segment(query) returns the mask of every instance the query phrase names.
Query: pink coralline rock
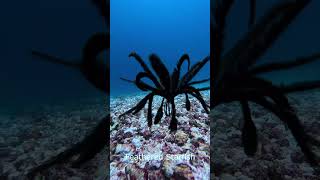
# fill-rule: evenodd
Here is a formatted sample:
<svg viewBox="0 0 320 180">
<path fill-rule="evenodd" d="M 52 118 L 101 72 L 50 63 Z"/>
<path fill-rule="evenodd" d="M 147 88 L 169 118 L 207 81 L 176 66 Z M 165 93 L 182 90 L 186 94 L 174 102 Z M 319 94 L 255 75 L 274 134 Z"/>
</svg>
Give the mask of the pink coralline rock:
<svg viewBox="0 0 320 180">
<path fill-rule="evenodd" d="M 145 139 L 149 139 L 152 135 L 150 131 L 151 130 L 145 129 L 147 130 L 142 131 L 143 136 Z"/>
<path fill-rule="evenodd" d="M 133 180 L 138 179 L 136 180 L 141 179 L 146 179 L 145 171 L 142 169 L 134 165 L 129 165 L 125 167 L 125 170 L 126 178 L 131 180 L 131 179 Z"/>
<path fill-rule="evenodd" d="M 152 180 L 165 179 L 165 178 L 162 171 L 159 169 L 155 170 L 151 170 L 144 168 L 139 168 L 138 166 L 134 165 L 129 165 L 125 167 L 125 171 L 126 177 L 128 180 L 141 180 L 145 179 L 146 180 Z"/>
<path fill-rule="evenodd" d="M 165 132 L 161 131 L 157 132 L 154 133 L 154 138 L 157 139 L 162 139 L 166 137 L 166 136 Z"/>
<path fill-rule="evenodd" d="M 128 98 L 118 99 L 111 101 L 111 115 L 115 122 L 119 124 L 119 128 L 111 130 L 110 136 L 110 140 L 113 144 L 110 153 L 111 157 L 111 163 L 110 168 L 112 172 L 110 176 L 111 180 L 126 179 L 149 179 L 153 180 L 160 179 L 209 179 L 210 169 L 209 160 L 210 162 L 209 151 L 210 134 L 209 125 L 205 122 L 209 117 L 198 109 L 202 107 L 199 102 L 191 100 L 193 109 L 189 111 L 185 110 L 185 96 L 176 99 L 178 126 L 178 131 L 174 132 L 170 132 L 168 128 L 171 120 L 171 116 L 164 116 L 158 125 L 154 123 L 152 127 L 148 127 L 146 119 L 147 114 L 142 112 L 135 115 L 129 114 L 120 120 L 118 116 L 122 113 L 129 109 L 141 99 L 133 98 L 138 96 L 128 96 Z M 161 98 L 155 98 L 153 102 L 155 107 L 159 107 L 162 100 Z M 123 103 L 122 106 L 112 106 L 118 101 L 127 101 L 131 103 Z M 134 160 L 125 158 L 128 153 L 131 157 L 135 158 L 143 155 L 143 158 Z M 193 160 L 183 158 L 186 154 L 195 155 Z M 159 155 L 160 159 L 147 159 L 151 155 Z M 157 113 L 157 109 L 153 109 L 153 116 Z M 194 114 L 197 114 L 197 119 L 194 118 Z M 144 107 L 145 111 L 148 108 Z"/>
</svg>

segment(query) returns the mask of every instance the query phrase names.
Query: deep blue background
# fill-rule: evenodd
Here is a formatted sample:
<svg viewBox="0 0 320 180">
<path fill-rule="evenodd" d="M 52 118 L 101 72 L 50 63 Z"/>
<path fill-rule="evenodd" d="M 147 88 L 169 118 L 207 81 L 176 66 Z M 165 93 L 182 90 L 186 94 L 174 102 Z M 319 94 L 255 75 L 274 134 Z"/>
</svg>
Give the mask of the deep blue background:
<svg viewBox="0 0 320 180">
<path fill-rule="evenodd" d="M 296 19 L 275 43 L 261 59 L 261 63 L 265 63 L 274 61 L 289 60 L 297 57 L 310 55 L 314 53 L 320 52 L 320 25 L 319 21 L 320 15 L 320 1 L 313 0 Z M 235 42 L 241 38 L 248 29 L 248 15 L 249 1 L 243 1 L 237 0 L 231 11 L 228 22 L 226 41 L 226 49 L 230 48 Z M 266 77 L 277 83 L 284 83 L 284 84 L 298 81 L 302 81 L 320 79 L 320 63 L 318 61 L 298 68 L 265 75 Z M 280 1 L 278 0 L 257 0 L 257 13 L 259 19 L 271 6 Z"/>
<path fill-rule="evenodd" d="M 133 51 L 137 52 L 145 61 L 149 65 L 148 57 L 152 53 L 156 53 L 166 65 L 171 73 L 179 59 L 184 53 L 188 53 L 192 64 L 202 59 L 210 53 L 210 0 L 204 0 L 200 1 L 190 0 L 124 0 L 119 1 L 113 0 L 111 3 L 111 47 L 110 52 L 111 56 L 111 95 L 123 95 L 139 91 L 133 85 L 120 80 L 119 77 L 125 77 L 131 79 L 135 79 L 136 74 L 142 70 L 139 64 L 132 58 L 128 58 L 129 53 Z M 209 62 L 197 78 L 209 78 Z M 186 70 L 186 64 L 182 67 Z"/>
<path fill-rule="evenodd" d="M 0 14 L 1 25 L 0 32 L 0 81 L 1 85 L 0 94 L 0 108 L 15 108 L 22 109 L 32 105 L 52 103 L 62 104 L 68 101 L 76 102 L 80 99 L 100 95 L 100 93 L 84 80 L 80 73 L 62 66 L 45 62 L 31 56 L 31 49 L 35 49 L 68 59 L 72 60 L 80 57 L 82 47 L 88 38 L 95 32 L 104 30 L 104 25 L 94 6 L 91 5 L 89 0 L 69 0 L 71 1 L 58 0 L 38 1 L 33 0 L 29 1 L 5 1 L 1 3 Z"/>
<path fill-rule="evenodd" d="M 66 1 L 60 0 L 38 1 L 32 0 L 30 1 L 5 1 L 1 3 L 0 10 L 0 84 L 0 108 L 24 108 L 33 104 L 70 101 L 74 102 L 82 98 L 103 95 L 85 81 L 77 71 L 71 70 L 62 66 L 49 63 L 31 57 L 30 51 L 32 48 L 68 59 L 79 58 L 82 46 L 92 33 L 105 30 L 102 19 L 98 15 L 95 8 L 86 0 L 74 0 Z M 157 53 L 171 69 L 183 53 L 188 53 L 193 63 L 201 59 L 209 53 L 209 1 L 183 0 L 111 0 L 111 73 L 112 91 L 121 94 L 136 91 L 134 87 L 119 80 L 119 76 L 131 78 L 141 69 L 135 61 L 127 59 L 128 54 L 133 50 L 140 54 L 146 61 L 149 53 Z M 263 58 L 263 61 L 283 59 L 289 59 L 299 56 L 308 55 L 320 51 L 320 25 L 317 21 L 320 17 L 320 1 L 314 0 L 297 19 Z M 233 8 L 228 27 L 227 49 L 247 31 L 248 3 L 243 1 L 237 1 Z M 279 82 L 286 82 L 294 80 L 320 79 L 319 62 L 299 68 L 294 72 L 277 73 L 269 77 Z M 262 14 L 277 0 L 258 0 L 258 15 Z M 207 77 L 209 69 L 208 64 L 201 77 Z"/>
</svg>

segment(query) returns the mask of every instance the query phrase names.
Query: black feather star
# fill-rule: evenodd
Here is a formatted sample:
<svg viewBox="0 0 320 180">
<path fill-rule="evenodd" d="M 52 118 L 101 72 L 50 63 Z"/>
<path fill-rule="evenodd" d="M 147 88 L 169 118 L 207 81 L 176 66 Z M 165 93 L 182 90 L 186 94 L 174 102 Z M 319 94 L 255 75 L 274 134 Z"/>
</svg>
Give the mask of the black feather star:
<svg viewBox="0 0 320 180">
<path fill-rule="evenodd" d="M 255 10 L 255 1 L 251 0 L 249 31 L 235 46 L 225 53 L 223 51 L 224 34 L 226 23 L 226 19 L 233 4 L 234 0 L 227 0 L 223 1 L 216 1 L 213 21 L 211 25 L 211 55 L 212 59 L 211 68 L 211 109 L 221 104 L 236 101 L 240 102 L 242 109 L 244 119 L 244 123 L 242 129 L 242 143 L 246 154 L 252 156 L 257 150 L 258 139 L 257 138 L 257 130 L 251 116 L 250 108 L 248 102 L 252 102 L 263 107 L 274 114 L 283 122 L 287 125 L 308 161 L 313 167 L 317 167 L 319 163 L 317 156 L 312 150 L 313 145 L 319 146 L 320 143 L 306 133 L 301 123 L 287 99 L 286 94 L 288 93 L 312 89 L 320 87 L 320 81 L 306 82 L 283 86 L 278 86 L 269 81 L 258 76 L 262 73 L 270 72 L 292 68 L 312 62 L 320 58 L 320 54 L 298 58 L 292 61 L 282 61 L 278 63 L 273 63 L 261 65 L 257 65 L 257 62 L 261 56 L 265 54 L 269 47 L 271 47 L 288 26 L 295 18 L 310 2 L 310 0 L 286 1 L 276 5 L 267 12 L 258 22 L 254 22 Z"/>
<path fill-rule="evenodd" d="M 152 67 L 155 72 L 157 76 L 156 77 L 139 55 L 135 53 L 131 53 L 128 57 L 134 57 L 142 67 L 144 71 L 137 74 L 135 80 L 130 80 L 122 78 L 121 79 L 134 84 L 141 90 L 150 92 L 134 107 L 119 116 L 122 117 L 130 113 L 134 114 L 142 110 L 148 101 L 148 111 L 147 116 L 148 126 L 151 127 L 153 123 L 152 118 L 152 104 L 154 96 L 161 96 L 162 100 L 161 104 L 157 112 L 154 120 L 154 124 L 158 124 L 163 116 L 163 110 L 165 113 L 165 115 L 171 115 L 171 120 L 169 128 L 171 131 L 177 130 L 178 123 L 176 117 L 176 107 L 174 99 L 180 94 L 185 94 L 186 100 L 186 108 L 189 112 L 191 104 L 188 95 L 189 94 L 194 97 L 200 102 L 206 113 L 209 113 L 209 107 L 204 100 L 200 92 L 211 89 L 209 87 L 201 88 L 196 88 L 191 85 L 207 82 L 211 79 L 206 79 L 198 81 L 191 81 L 208 61 L 210 61 L 210 56 L 207 57 L 195 64 L 190 68 L 190 60 L 188 55 L 184 54 L 179 60 L 172 74 L 170 75 L 168 70 L 158 56 L 154 54 L 150 55 L 149 59 Z M 188 64 L 188 71 L 180 79 L 180 73 L 182 64 L 186 61 Z M 153 82 L 153 86 L 146 83 L 142 81 L 143 78 L 147 78 Z"/>
</svg>

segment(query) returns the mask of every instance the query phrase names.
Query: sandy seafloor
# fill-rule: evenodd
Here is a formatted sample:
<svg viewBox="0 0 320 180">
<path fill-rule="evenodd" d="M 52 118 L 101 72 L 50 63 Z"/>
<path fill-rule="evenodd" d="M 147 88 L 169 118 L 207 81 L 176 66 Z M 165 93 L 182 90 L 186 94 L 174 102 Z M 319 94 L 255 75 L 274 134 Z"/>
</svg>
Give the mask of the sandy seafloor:
<svg viewBox="0 0 320 180">
<path fill-rule="evenodd" d="M 28 108 L 23 112 L 17 112 L 9 114 L 1 114 L 0 119 L 0 179 L 26 179 L 26 174 L 28 170 L 63 151 L 72 145 L 80 141 L 85 135 L 91 131 L 100 120 L 107 114 L 105 100 L 92 98 L 85 99 L 73 104 L 63 104 L 45 105 L 35 108 Z M 39 174 L 38 178 L 53 179 L 105 179 L 108 172 L 106 172 L 107 166 L 107 159 L 106 155 L 107 149 L 97 155 L 94 159 L 90 161 L 80 168 L 71 168 L 68 163 L 56 165 L 49 169 Z"/>
<path fill-rule="evenodd" d="M 172 134 L 168 128 L 171 117 L 163 117 L 160 123 L 149 128 L 146 121 L 147 111 L 147 105 L 138 113 L 134 115 L 130 114 L 122 118 L 118 116 L 133 107 L 146 95 L 144 94 L 139 94 L 135 96 L 121 97 L 110 98 L 110 108 L 112 123 L 110 138 L 110 177 L 112 180 L 129 178 L 132 179 L 163 179 L 167 178 L 174 179 L 209 179 L 210 175 L 210 135 L 208 114 L 206 114 L 201 105 L 196 99 L 190 96 L 191 106 L 191 111 L 185 110 L 185 96 L 182 95 L 175 98 L 177 112 L 178 130 Z M 155 116 L 162 99 L 159 97 L 153 99 L 153 116 Z M 145 158 L 138 160 L 133 159 L 140 155 L 145 157 L 152 155 L 159 155 L 150 159 Z M 206 102 L 209 103 L 209 90 L 202 93 Z M 186 155 L 186 157 L 179 158 L 178 155 Z M 129 155 L 132 155 L 132 159 L 128 159 Z M 188 158 L 194 155 L 193 158 Z"/>
<path fill-rule="evenodd" d="M 231 103 L 222 105 L 214 109 L 211 113 L 210 118 L 212 118 L 211 125 L 212 137 L 211 152 L 212 150 L 211 166 L 212 170 L 211 179 L 224 179 L 235 180 L 239 179 L 243 180 L 248 179 L 267 179 L 300 180 L 305 179 L 316 180 L 320 180 L 320 175 L 315 173 L 314 170 L 306 161 L 303 154 L 297 145 L 291 133 L 280 120 L 260 107 L 254 104 L 249 104 L 252 108 L 253 120 L 256 124 L 259 141 L 258 152 L 254 157 L 250 158 L 245 155 L 241 143 L 241 132 L 239 129 L 239 122 L 242 118 L 241 113 L 241 109 L 238 103 Z M 299 118 L 303 125 L 306 132 L 316 138 L 320 141 L 320 90 L 288 94 L 289 101 L 293 106 Z M 320 147 L 314 146 L 314 150 L 320 158 Z"/>
<path fill-rule="evenodd" d="M 110 166 L 111 179 L 123 179 L 129 175 L 139 177 L 144 176 L 147 168 L 149 177 L 155 176 L 159 179 L 164 179 L 165 176 L 178 179 L 183 176 L 189 179 L 208 179 L 210 169 L 209 162 L 210 160 L 212 170 L 211 179 L 297 179 L 320 179 L 306 161 L 289 130 L 274 116 L 258 106 L 251 104 L 253 117 L 258 129 L 260 145 L 255 157 L 247 157 L 244 153 L 241 144 L 239 125 L 241 118 L 241 110 L 237 103 L 224 104 L 214 109 L 211 113 L 211 134 L 212 142 L 211 146 L 212 158 L 209 157 L 209 124 L 208 115 L 204 113 L 200 105 L 196 100 L 192 99 L 192 109 L 189 113 L 184 109 L 185 100 L 183 96 L 177 98 L 177 116 L 180 123 L 177 134 L 171 134 L 167 128 L 170 118 L 163 118 L 161 123 L 149 129 L 145 120 L 146 108 L 136 115 L 130 115 L 124 120 L 117 119 L 118 115 L 131 107 L 142 98 L 142 94 L 135 96 L 111 98 L 112 129 L 110 139 L 112 159 Z M 104 105 L 100 100 L 86 100 L 86 105 L 76 104 L 67 108 L 63 105 L 45 106 L 39 109 L 9 115 L 5 114 L 0 114 L 0 179 L 25 179 L 24 175 L 31 168 L 64 150 L 82 139 L 98 122 L 106 113 Z M 320 140 L 320 116 L 320 90 L 290 94 L 289 98 L 307 132 Z M 92 160 L 79 169 L 70 168 L 69 164 L 56 165 L 40 175 L 48 179 L 106 179 L 108 162 L 107 164 L 106 150 L 100 153 Z M 129 152 L 138 152 L 136 147 L 140 147 L 139 151 L 147 154 L 155 151 L 159 152 L 175 154 L 190 152 L 197 154 L 198 159 L 190 162 L 166 161 L 155 161 L 147 163 L 129 163 L 125 161 L 123 155 Z M 159 103 L 159 98 L 153 106 L 158 107 Z M 208 102 L 209 93 L 204 96 Z M 319 152 L 319 147 L 314 150 Z M 156 113 L 157 107 L 152 113 Z"/>
</svg>

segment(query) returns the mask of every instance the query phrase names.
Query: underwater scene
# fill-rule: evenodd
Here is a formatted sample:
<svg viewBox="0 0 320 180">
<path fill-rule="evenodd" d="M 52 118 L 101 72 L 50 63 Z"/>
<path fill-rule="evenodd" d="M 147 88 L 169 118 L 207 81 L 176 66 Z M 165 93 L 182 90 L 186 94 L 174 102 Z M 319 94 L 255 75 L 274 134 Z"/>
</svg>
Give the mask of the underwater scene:
<svg viewBox="0 0 320 180">
<path fill-rule="evenodd" d="M 291 1 L 271 1 L 255 0 L 251 1 L 213 0 L 211 4 L 211 42 L 210 46 L 211 62 L 210 125 L 211 135 L 211 179 L 319 179 L 320 147 L 320 113 L 319 109 L 320 101 L 320 68 L 319 23 L 315 23 L 320 16 L 320 2 L 307 0 Z"/>
<path fill-rule="evenodd" d="M 83 163 L 89 156 L 85 157 L 84 152 L 92 152 L 85 140 L 107 114 L 108 104 L 106 93 L 93 86 L 89 77 L 91 67 L 90 63 L 85 64 L 89 58 L 95 54 L 89 51 L 90 47 L 98 45 L 100 41 L 94 40 L 102 37 L 107 28 L 102 13 L 100 2 L 84 0 L 76 1 L 37 1 L 19 2 L 7 1 L 2 3 L 0 13 L 2 26 L 0 32 L 1 59 L 0 74 L 1 90 L 0 99 L 0 179 L 69 179 L 73 178 L 84 179 L 102 179 L 108 175 L 108 170 L 106 153 L 102 150 L 87 163 Z M 92 48 L 105 60 L 108 52 L 107 48 L 101 49 Z M 106 63 L 99 65 L 106 70 Z M 108 83 L 103 79 L 103 85 Z M 101 139 L 106 138 L 104 133 Z M 103 44 L 107 45 L 105 39 Z"/>
<path fill-rule="evenodd" d="M 224 0 L 110 0 L 95 0 L 65 1 L 53 1 L 3 2 L 1 6 L 0 51 L 1 62 L 0 71 L 0 179 L 147 179 L 215 179 L 219 180 L 252 179 L 318 180 L 320 176 L 320 90 L 320 45 L 320 26 L 317 20 L 320 16 L 320 0 L 254 0 L 246 1 Z"/>
<path fill-rule="evenodd" d="M 210 71 L 210 0 L 201 1 L 185 0 L 174 1 L 170 0 L 141 0 L 137 1 L 127 0 L 118 1 L 112 0 L 110 8 L 110 88 L 110 115 L 111 119 L 110 130 L 110 179 L 210 179 L 210 129 L 209 125 Z"/>
</svg>

